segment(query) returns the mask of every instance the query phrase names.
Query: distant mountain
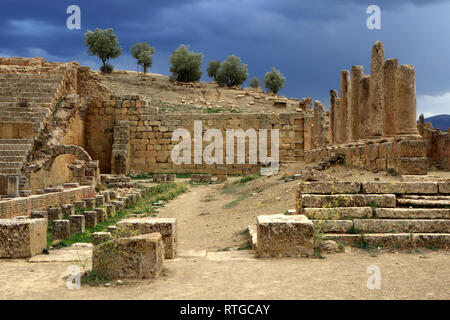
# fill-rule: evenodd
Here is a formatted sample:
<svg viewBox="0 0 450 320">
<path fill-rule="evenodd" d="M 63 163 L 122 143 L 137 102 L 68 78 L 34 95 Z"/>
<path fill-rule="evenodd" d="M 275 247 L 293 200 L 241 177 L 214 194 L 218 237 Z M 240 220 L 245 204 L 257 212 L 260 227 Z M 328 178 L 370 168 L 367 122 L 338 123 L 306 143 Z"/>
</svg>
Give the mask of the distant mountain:
<svg viewBox="0 0 450 320">
<path fill-rule="evenodd" d="M 431 117 L 424 119 L 425 122 L 430 122 L 432 123 L 434 128 L 439 129 L 443 131 L 447 131 L 448 128 L 450 128 L 450 115 L 448 114 L 441 114 L 443 115 L 439 115 Z"/>
</svg>

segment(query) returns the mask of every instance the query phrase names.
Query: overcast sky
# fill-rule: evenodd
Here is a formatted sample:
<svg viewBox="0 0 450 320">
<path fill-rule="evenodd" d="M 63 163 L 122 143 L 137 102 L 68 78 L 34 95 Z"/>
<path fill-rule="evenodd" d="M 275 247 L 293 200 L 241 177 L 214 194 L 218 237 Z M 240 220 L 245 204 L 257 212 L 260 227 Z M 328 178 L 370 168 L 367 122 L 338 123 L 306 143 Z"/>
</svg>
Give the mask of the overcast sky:
<svg viewBox="0 0 450 320">
<path fill-rule="evenodd" d="M 51 61 L 76 61 L 96 69 L 101 65 L 99 59 L 88 55 L 83 43 L 83 34 L 89 29 L 113 27 L 125 54 L 112 61 L 116 68 L 136 70 L 136 65 L 128 50 L 133 43 L 145 41 L 155 47 L 154 63 L 151 72 L 169 74 L 168 56 L 181 44 L 190 45 L 191 49 L 204 54 L 203 68 L 205 72 L 209 60 L 223 60 L 232 53 L 238 56 L 248 65 L 250 76 L 262 77 L 274 65 L 286 76 L 286 86 L 280 93 L 292 98 L 311 97 L 328 104 L 328 93 L 330 89 L 339 89 L 340 71 L 355 65 L 363 65 L 369 74 L 371 45 L 378 40 L 384 41 L 386 58 L 398 58 L 400 64 L 411 64 L 415 66 L 417 78 L 418 112 L 428 116 L 450 112 L 450 0 L 388 0 L 382 1 L 342 0 L 270 0 L 131 0 L 125 1 L 89 0 L 42 0 L 36 1 L 2 0 L 0 11 L 0 56 L 41 56 Z M 70 30 L 66 28 L 67 7 L 74 4 L 81 8 L 81 30 Z M 368 5 L 379 5 L 381 9 L 381 30 L 369 30 L 365 23 L 369 16 L 366 12 Z M 208 80 L 204 71 L 204 80 Z"/>
</svg>

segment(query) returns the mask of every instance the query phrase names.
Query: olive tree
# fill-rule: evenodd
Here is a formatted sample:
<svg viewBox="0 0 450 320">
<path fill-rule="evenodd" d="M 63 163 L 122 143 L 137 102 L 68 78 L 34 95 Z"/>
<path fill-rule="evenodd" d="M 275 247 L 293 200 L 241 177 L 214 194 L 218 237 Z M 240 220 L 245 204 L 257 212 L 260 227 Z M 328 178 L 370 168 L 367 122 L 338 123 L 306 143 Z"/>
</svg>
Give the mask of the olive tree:
<svg viewBox="0 0 450 320">
<path fill-rule="evenodd" d="M 209 77 L 214 79 L 215 81 L 217 76 L 217 71 L 218 71 L 221 65 L 221 64 L 220 60 L 216 61 L 212 60 L 209 63 L 207 70 L 208 76 Z"/>
<path fill-rule="evenodd" d="M 155 49 L 145 42 L 140 42 L 142 43 L 137 43 L 132 46 L 131 47 L 131 53 L 133 57 L 137 60 L 138 65 L 142 65 L 143 66 L 144 74 L 146 73 L 148 68 L 151 68 L 153 61 L 153 54 L 155 53 Z"/>
<path fill-rule="evenodd" d="M 270 72 L 265 73 L 264 81 L 265 87 L 269 90 L 274 93 L 278 93 L 284 86 L 285 82 L 285 78 L 281 73 L 280 71 L 273 67 L 272 67 Z"/>
<path fill-rule="evenodd" d="M 235 56 L 236 55 L 231 55 L 222 63 L 220 67 L 217 71 L 216 78 L 216 82 L 220 85 L 226 85 L 230 87 L 232 86 L 241 85 L 247 80 L 248 76 L 248 72 L 247 65 L 242 63 L 240 58 Z"/>
<path fill-rule="evenodd" d="M 259 89 L 261 86 L 260 80 L 256 77 L 255 77 L 251 79 L 250 82 L 249 86 L 254 89 Z"/>
<path fill-rule="evenodd" d="M 103 64 L 101 68 L 102 72 L 108 72 L 108 70 L 111 66 L 107 67 L 107 62 L 111 59 L 116 58 L 122 54 L 122 49 L 119 45 L 117 38 L 112 28 L 104 29 L 100 29 L 98 28 L 93 31 L 88 30 L 84 36 L 84 43 L 88 48 L 88 54 L 98 56 L 101 60 Z"/>
<path fill-rule="evenodd" d="M 172 74 L 172 79 L 183 82 L 191 82 L 200 80 L 202 73 L 201 67 L 203 59 L 203 53 L 196 53 L 193 51 L 189 51 L 189 47 L 184 45 L 180 45 L 172 54 L 169 58 L 169 61 L 171 65 L 170 70 Z"/>
</svg>

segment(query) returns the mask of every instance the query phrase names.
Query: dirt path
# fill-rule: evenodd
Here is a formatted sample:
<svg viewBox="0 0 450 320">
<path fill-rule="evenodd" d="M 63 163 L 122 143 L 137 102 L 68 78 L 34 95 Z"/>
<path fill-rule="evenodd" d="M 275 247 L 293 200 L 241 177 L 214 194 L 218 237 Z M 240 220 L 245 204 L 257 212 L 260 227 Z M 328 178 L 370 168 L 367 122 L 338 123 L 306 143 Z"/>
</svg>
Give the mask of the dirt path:
<svg viewBox="0 0 450 320">
<path fill-rule="evenodd" d="M 106 287 L 91 287 L 84 285 L 78 290 L 68 290 L 64 277 L 71 263 L 30 263 L 18 260 L 0 260 L 0 299 L 450 299 L 450 251 L 414 253 L 385 253 L 374 257 L 365 251 L 355 250 L 350 252 L 329 255 L 324 259 L 255 259 L 249 252 L 239 251 L 240 258 L 233 256 L 237 252 L 225 252 L 215 253 L 216 257 L 185 257 L 164 261 L 169 273 L 154 280 L 150 280 L 118 286 Z M 381 289 L 372 291 L 366 287 L 368 277 L 367 268 L 372 265 L 378 266 L 381 273 Z"/>
<path fill-rule="evenodd" d="M 180 250 L 199 250 L 216 251 L 239 246 L 246 240 L 245 236 L 239 234 L 249 225 L 245 222 L 239 223 L 242 217 L 233 210 L 223 208 L 229 202 L 235 197 L 222 194 L 223 184 L 218 185 L 205 185 L 191 186 L 188 191 L 169 203 L 165 207 L 161 208 L 159 216 L 177 218 L 178 226 L 178 246 Z"/>
</svg>

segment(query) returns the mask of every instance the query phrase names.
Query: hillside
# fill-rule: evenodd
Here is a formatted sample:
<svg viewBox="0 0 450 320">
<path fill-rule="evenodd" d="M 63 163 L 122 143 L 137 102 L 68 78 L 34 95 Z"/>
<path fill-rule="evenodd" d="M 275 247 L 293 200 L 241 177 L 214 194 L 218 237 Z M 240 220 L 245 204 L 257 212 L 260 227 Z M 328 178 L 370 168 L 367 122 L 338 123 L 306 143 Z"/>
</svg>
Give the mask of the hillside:
<svg viewBox="0 0 450 320">
<path fill-rule="evenodd" d="M 425 122 L 430 122 L 432 123 L 434 128 L 444 131 L 447 131 L 450 126 L 450 115 L 448 114 L 441 114 L 443 115 L 439 115 L 431 117 L 425 119 Z"/>
<path fill-rule="evenodd" d="M 208 82 L 182 83 L 174 83 L 169 81 L 169 77 L 158 74 L 141 74 L 131 71 L 122 71 L 118 70 L 109 75 L 104 75 L 97 73 L 102 77 L 102 82 L 114 94 L 138 94 L 142 95 L 152 102 L 152 105 L 159 107 L 161 112 L 172 113 L 233 113 L 237 112 L 256 113 L 280 113 L 295 112 L 299 105 L 298 99 L 290 99 L 269 93 L 265 93 L 261 90 L 236 88 L 219 87 L 216 83 Z"/>
</svg>

